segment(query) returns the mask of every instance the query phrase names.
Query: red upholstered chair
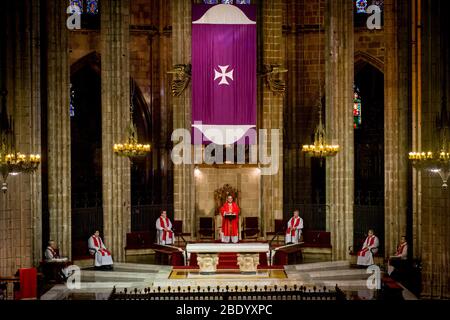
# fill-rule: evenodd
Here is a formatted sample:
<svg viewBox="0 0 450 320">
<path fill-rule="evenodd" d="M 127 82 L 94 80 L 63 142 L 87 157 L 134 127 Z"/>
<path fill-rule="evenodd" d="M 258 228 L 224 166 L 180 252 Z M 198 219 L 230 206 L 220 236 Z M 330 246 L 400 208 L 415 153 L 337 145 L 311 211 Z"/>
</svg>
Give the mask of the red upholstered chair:
<svg viewBox="0 0 450 320">
<path fill-rule="evenodd" d="M 199 222 L 199 228 L 198 233 L 201 240 L 203 238 L 214 239 L 215 235 L 214 226 L 214 219 L 210 217 L 200 217 Z"/>
<path fill-rule="evenodd" d="M 175 236 L 177 239 L 178 244 L 180 241 L 180 237 L 186 244 L 186 240 L 184 238 L 184 236 L 189 236 L 192 234 L 190 233 L 184 233 L 183 230 L 183 221 L 181 220 L 174 220 L 172 228 Z"/>
<path fill-rule="evenodd" d="M 152 246 L 154 237 L 154 233 L 148 232 L 143 231 L 145 232 L 135 232 L 127 233 L 126 236 L 126 249 L 144 249 L 149 248 Z"/>
<path fill-rule="evenodd" d="M 252 238 L 256 238 L 257 240 L 260 231 L 259 226 L 259 218 L 257 217 L 245 217 L 244 220 L 242 233 L 242 237 L 243 239 Z"/>
<path fill-rule="evenodd" d="M 281 239 L 284 243 L 284 237 L 286 230 L 286 226 L 287 222 L 286 222 L 282 219 L 275 219 L 274 222 L 274 231 L 272 232 L 267 232 L 267 234 L 268 236 L 273 235 L 273 237 L 271 241 L 272 242 L 276 239 L 278 243 L 280 235 L 282 239 Z"/>
</svg>

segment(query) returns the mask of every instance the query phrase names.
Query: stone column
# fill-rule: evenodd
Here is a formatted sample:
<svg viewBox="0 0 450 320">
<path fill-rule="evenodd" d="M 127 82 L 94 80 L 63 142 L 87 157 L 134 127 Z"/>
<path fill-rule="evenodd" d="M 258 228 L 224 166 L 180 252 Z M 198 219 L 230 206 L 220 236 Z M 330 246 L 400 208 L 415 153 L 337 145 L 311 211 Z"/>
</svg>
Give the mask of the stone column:
<svg viewBox="0 0 450 320">
<path fill-rule="evenodd" d="M 195 204 L 195 186 L 193 165 L 185 164 L 181 165 L 174 165 L 174 209 L 175 219 L 183 221 L 184 232 L 190 232 L 195 236 L 196 227 Z M 191 63 L 191 28 L 192 20 L 191 15 L 192 5 L 190 0 L 170 1 L 172 25 L 173 29 L 172 36 L 172 48 L 173 56 L 172 60 L 173 64 L 186 64 Z M 191 131 L 191 93 L 191 85 L 189 85 L 180 97 L 173 97 L 173 130 L 184 128 Z"/>
<path fill-rule="evenodd" d="M 33 3 L 21 0 L 13 3 L 7 3 L 0 18 L 5 24 L 1 23 L 2 32 L 7 38 L 1 37 L 1 60 L 7 59 L 1 74 L 0 89 L 4 86 L 8 90 L 7 103 L 9 116 L 13 116 L 17 151 L 29 154 L 41 153 L 40 82 L 39 72 L 40 62 L 39 38 L 40 34 L 39 21 L 39 2 Z M 41 172 L 39 168 L 34 174 L 23 173 L 18 176 L 8 176 L 8 192 L 0 195 L 0 274 L 11 275 L 15 273 L 18 268 L 35 266 L 42 257 L 41 234 Z"/>
<path fill-rule="evenodd" d="M 131 220 L 130 201 L 130 161 L 126 158 L 116 156 L 112 150 L 114 144 L 127 138 L 130 115 L 130 83 L 129 60 L 129 0 L 120 1 L 114 0 L 102 1 L 101 12 L 101 49 L 102 59 L 101 66 L 102 106 L 102 135 L 103 197 L 103 232 L 106 244 L 111 250 L 116 261 L 125 261 L 125 249 L 126 233 L 130 231 Z"/>
<path fill-rule="evenodd" d="M 401 235 L 406 235 L 407 192 L 408 146 L 408 128 L 407 124 L 408 118 L 408 57 L 407 6 L 392 0 L 385 0 L 384 5 L 384 24 L 385 50 L 384 78 L 385 114 L 384 121 L 385 125 L 384 136 L 385 152 L 385 238 L 385 256 L 395 251 Z"/>
<path fill-rule="evenodd" d="M 268 154 L 272 153 L 274 149 L 271 144 L 271 129 L 275 129 L 279 130 L 279 137 L 277 141 L 279 153 L 277 156 L 279 165 L 277 171 L 274 171 L 272 175 L 261 175 L 261 212 L 263 221 L 263 236 L 265 236 L 265 232 L 274 230 L 274 219 L 283 219 L 283 101 L 284 96 L 273 93 L 265 83 L 260 83 L 259 90 L 261 94 L 259 101 L 259 129 L 266 129 L 268 132 Z M 283 19 L 282 14 L 283 0 L 274 0 L 272 1 L 263 1 L 259 8 L 263 11 L 258 13 L 262 16 L 262 27 L 258 30 L 262 30 L 262 47 L 258 48 L 262 51 L 262 60 L 264 65 L 270 65 L 281 64 L 284 68 L 286 65 L 286 57 L 284 51 L 282 31 Z"/>
<path fill-rule="evenodd" d="M 68 30 L 66 26 L 66 15 L 67 2 L 48 0 L 47 5 L 48 51 L 48 88 L 47 92 L 48 120 L 48 200 L 49 209 L 50 238 L 58 243 L 62 254 L 71 257 L 71 147 L 69 105 L 69 91 L 70 79 L 68 57 Z"/>
<path fill-rule="evenodd" d="M 419 212 L 415 219 L 418 242 L 414 248 L 414 257 L 420 259 L 422 263 L 422 288 L 421 297 L 428 299 L 450 299 L 450 239 L 448 235 L 450 230 L 450 190 L 442 187 L 442 179 L 436 174 L 423 170 L 420 174 L 422 179 L 415 181 L 421 194 L 414 193 L 414 201 L 419 204 Z M 444 1 L 439 2 L 424 0 L 421 15 L 421 41 L 417 41 L 422 51 L 422 62 L 418 67 L 418 73 L 422 77 L 419 106 L 417 110 L 419 122 L 417 126 L 420 131 L 420 139 L 422 150 L 431 150 L 437 147 L 439 139 L 437 134 L 436 121 L 438 113 L 442 113 L 442 106 L 446 104 L 446 112 L 449 112 L 448 101 L 450 93 L 448 84 L 450 80 L 450 69 L 448 65 L 450 48 L 449 39 L 450 22 L 446 16 L 439 13 L 448 12 L 450 7 L 449 3 Z M 444 74 L 446 74 L 446 82 L 444 82 Z M 447 101 L 443 100 L 446 95 Z"/>
<path fill-rule="evenodd" d="M 354 190 L 354 136 L 352 107 L 354 68 L 353 60 L 354 46 L 354 39 L 352 1 L 344 0 L 328 0 L 326 16 L 326 50 L 325 54 L 326 64 L 326 129 L 331 143 L 340 145 L 341 150 L 336 157 L 326 160 L 326 194 L 329 211 L 332 251 L 333 260 L 348 259 L 348 247 L 353 244 L 353 212 Z"/>
</svg>

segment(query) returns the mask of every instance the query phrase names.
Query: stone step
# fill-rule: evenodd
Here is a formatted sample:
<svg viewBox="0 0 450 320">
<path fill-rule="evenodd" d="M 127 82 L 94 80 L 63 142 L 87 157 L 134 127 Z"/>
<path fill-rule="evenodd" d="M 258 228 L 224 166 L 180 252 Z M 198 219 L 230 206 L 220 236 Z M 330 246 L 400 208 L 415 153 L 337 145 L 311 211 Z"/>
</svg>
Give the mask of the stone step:
<svg viewBox="0 0 450 320">
<path fill-rule="evenodd" d="M 295 270 L 308 272 L 311 271 L 317 271 L 331 269 L 338 269 L 349 268 L 350 264 L 348 261 L 345 260 L 343 261 L 322 262 L 310 263 L 293 265 L 285 266 L 286 270 Z"/>
<path fill-rule="evenodd" d="M 312 271 L 308 272 L 309 276 L 312 278 L 334 277 L 347 276 L 356 276 L 354 277 L 364 276 L 368 277 L 369 275 L 368 273 L 367 275 L 365 268 L 364 270 L 356 269 L 333 269 L 335 270 L 316 271 Z"/>
</svg>

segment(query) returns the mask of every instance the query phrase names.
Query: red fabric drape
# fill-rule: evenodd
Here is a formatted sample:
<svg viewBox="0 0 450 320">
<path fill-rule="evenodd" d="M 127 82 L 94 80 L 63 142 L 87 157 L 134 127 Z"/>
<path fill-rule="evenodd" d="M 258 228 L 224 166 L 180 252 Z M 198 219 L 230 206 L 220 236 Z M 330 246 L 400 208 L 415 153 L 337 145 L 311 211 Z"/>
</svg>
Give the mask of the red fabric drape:
<svg viewBox="0 0 450 320">
<path fill-rule="evenodd" d="M 19 268 L 20 288 L 20 292 L 18 296 L 15 298 L 20 299 L 24 299 L 37 298 L 37 269 L 35 268 L 21 268 L 20 270 Z"/>
</svg>

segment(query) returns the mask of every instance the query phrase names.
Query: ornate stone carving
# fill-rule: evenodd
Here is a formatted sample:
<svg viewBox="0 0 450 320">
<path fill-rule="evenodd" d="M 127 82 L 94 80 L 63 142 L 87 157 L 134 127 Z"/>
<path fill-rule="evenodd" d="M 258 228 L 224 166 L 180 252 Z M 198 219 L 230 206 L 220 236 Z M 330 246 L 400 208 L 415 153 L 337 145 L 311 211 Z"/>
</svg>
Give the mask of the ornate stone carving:
<svg viewBox="0 0 450 320">
<path fill-rule="evenodd" d="M 197 259 L 197 263 L 200 269 L 200 273 L 212 273 L 216 272 L 219 259 L 218 254 L 198 254 Z"/>
<path fill-rule="evenodd" d="M 257 271 L 257 267 L 259 264 L 259 254 L 245 254 L 239 253 L 237 259 L 237 263 L 239 266 L 241 272 L 249 272 L 256 273 Z"/>
<path fill-rule="evenodd" d="M 280 74 L 282 73 L 286 73 L 288 70 L 282 67 L 281 65 L 277 64 L 271 64 L 267 65 L 264 65 L 264 71 L 262 76 L 266 79 L 266 82 L 269 88 L 273 93 L 283 95 L 286 89 L 286 84 L 285 80 L 280 78 Z"/>
<path fill-rule="evenodd" d="M 174 78 L 171 83 L 171 87 L 172 95 L 175 97 L 180 96 L 184 91 L 187 87 L 190 81 L 191 77 L 191 64 L 176 64 L 178 65 L 174 65 L 172 70 L 167 72 L 169 74 L 174 74 Z"/>
</svg>

